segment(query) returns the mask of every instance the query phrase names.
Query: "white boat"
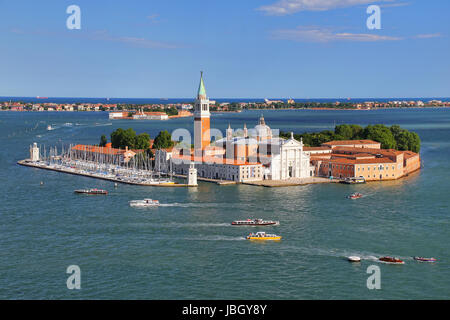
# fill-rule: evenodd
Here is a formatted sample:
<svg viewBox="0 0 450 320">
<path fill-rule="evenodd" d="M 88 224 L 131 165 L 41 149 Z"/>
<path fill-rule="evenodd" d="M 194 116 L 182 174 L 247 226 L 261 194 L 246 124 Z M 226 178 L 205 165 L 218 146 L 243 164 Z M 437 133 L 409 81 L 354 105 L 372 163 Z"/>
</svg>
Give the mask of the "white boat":
<svg viewBox="0 0 450 320">
<path fill-rule="evenodd" d="M 348 261 L 353 262 L 361 262 L 361 258 L 357 256 L 349 256 L 348 259 Z"/>
<path fill-rule="evenodd" d="M 266 221 L 262 219 L 248 219 L 246 220 L 237 220 L 232 222 L 231 225 L 236 226 L 264 226 L 275 225 L 279 225 L 279 221 L 274 221 L 270 220 Z"/>
<path fill-rule="evenodd" d="M 133 200 L 129 202 L 131 207 L 152 207 L 159 206 L 160 204 L 158 200 L 146 199 L 142 200 Z"/>
<path fill-rule="evenodd" d="M 51 125 L 48 125 L 47 128 L 48 131 L 50 131 L 54 130 Z"/>
</svg>

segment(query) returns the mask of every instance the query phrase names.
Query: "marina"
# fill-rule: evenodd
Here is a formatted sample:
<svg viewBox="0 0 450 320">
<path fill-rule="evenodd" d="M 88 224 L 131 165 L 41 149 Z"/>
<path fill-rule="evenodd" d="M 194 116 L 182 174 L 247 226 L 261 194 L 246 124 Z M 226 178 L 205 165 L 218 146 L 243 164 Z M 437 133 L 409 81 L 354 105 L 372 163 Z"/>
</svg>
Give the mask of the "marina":
<svg viewBox="0 0 450 320">
<path fill-rule="evenodd" d="M 168 180 L 159 180 L 150 178 L 143 173 L 139 172 L 122 169 L 119 174 L 114 174 L 106 172 L 91 171 L 77 167 L 58 164 L 52 164 L 42 161 L 36 162 L 32 162 L 29 160 L 22 160 L 17 162 L 19 165 L 41 169 L 54 171 L 68 174 L 77 175 L 110 181 L 118 183 L 134 185 L 158 187 L 195 187 L 187 184 L 178 183 Z M 78 165 L 85 167 L 93 166 L 93 164 L 79 162 Z"/>
<path fill-rule="evenodd" d="M 141 154 L 129 161 L 123 155 L 109 152 L 102 154 L 97 151 L 98 147 L 94 150 L 91 148 L 82 148 L 81 150 L 71 145 L 66 149 L 62 146 L 59 153 L 57 147 L 52 147 L 47 151 L 45 146 L 42 148 L 35 143 L 30 148 L 30 158 L 16 162 L 20 165 L 71 174 L 112 181 L 118 183 L 146 186 L 165 187 L 193 187 L 197 186 L 196 182 L 188 184 L 177 183 L 173 181 L 173 177 L 167 175 L 164 178 L 161 171 L 157 171 L 152 167 L 150 159 Z"/>
</svg>

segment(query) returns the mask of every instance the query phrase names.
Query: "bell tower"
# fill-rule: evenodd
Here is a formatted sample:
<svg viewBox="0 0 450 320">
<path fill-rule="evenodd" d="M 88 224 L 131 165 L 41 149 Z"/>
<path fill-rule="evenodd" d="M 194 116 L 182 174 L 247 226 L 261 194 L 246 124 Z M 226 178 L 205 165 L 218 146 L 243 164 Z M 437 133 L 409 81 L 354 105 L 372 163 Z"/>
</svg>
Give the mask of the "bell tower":
<svg viewBox="0 0 450 320">
<path fill-rule="evenodd" d="M 195 100 L 194 115 L 194 155 L 197 157 L 203 157 L 203 151 L 206 146 L 210 145 L 210 121 L 209 100 L 206 95 L 206 92 L 203 79 L 203 72 L 201 72 L 201 77 L 196 102 Z"/>
</svg>

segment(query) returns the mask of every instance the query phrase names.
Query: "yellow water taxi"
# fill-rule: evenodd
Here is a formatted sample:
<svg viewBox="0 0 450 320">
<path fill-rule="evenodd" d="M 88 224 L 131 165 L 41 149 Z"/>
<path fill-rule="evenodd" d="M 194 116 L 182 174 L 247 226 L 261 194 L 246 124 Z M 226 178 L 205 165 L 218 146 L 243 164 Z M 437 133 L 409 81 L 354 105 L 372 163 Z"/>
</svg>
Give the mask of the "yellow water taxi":
<svg viewBox="0 0 450 320">
<path fill-rule="evenodd" d="M 256 233 L 251 233 L 245 238 L 248 240 L 268 240 L 277 241 L 281 240 L 282 237 L 274 234 L 267 234 L 264 232 L 258 232 Z"/>
</svg>

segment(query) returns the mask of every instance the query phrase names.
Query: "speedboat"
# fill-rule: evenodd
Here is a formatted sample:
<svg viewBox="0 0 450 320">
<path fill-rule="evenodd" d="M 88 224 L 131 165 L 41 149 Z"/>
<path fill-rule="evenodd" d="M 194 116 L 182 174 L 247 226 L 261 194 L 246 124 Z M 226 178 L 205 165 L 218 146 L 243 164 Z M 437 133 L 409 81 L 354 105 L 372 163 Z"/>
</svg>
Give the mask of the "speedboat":
<svg viewBox="0 0 450 320">
<path fill-rule="evenodd" d="M 100 189 L 99 189 L 93 188 L 95 189 L 85 189 L 75 190 L 74 192 L 78 194 L 82 194 L 97 195 L 107 195 L 108 193 L 108 191 Z"/>
<path fill-rule="evenodd" d="M 436 262 L 437 260 L 438 259 L 432 258 L 417 257 L 413 257 L 414 260 L 422 262 Z"/>
<path fill-rule="evenodd" d="M 149 199 L 146 199 L 142 200 L 133 200 L 129 202 L 130 206 L 135 207 L 152 207 L 159 206 L 160 204 L 158 200 Z"/>
<path fill-rule="evenodd" d="M 357 256 L 350 256 L 346 259 L 348 259 L 348 261 L 353 262 L 361 262 L 361 258 Z"/>
<path fill-rule="evenodd" d="M 340 183 L 349 184 L 362 184 L 366 183 L 366 182 L 364 177 L 348 177 L 343 180 L 340 181 Z"/>
<path fill-rule="evenodd" d="M 354 193 L 350 195 L 347 197 L 350 199 L 358 199 L 363 197 L 364 196 L 360 193 Z"/>
<path fill-rule="evenodd" d="M 237 220 L 232 222 L 231 225 L 238 226 L 264 226 L 275 225 L 279 225 L 279 221 L 272 221 L 270 220 L 266 221 L 262 219 L 248 219 L 246 220 Z"/>
<path fill-rule="evenodd" d="M 399 264 L 404 264 L 404 261 L 401 260 L 397 258 L 393 257 L 385 256 L 387 257 L 383 257 L 379 258 L 379 262 L 380 261 L 388 263 Z"/>
<path fill-rule="evenodd" d="M 251 233 L 245 238 L 248 240 L 273 240 L 277 241 L 281 240 L 282 237 L 274 234 L 267 234 L 264 232 L 258 232 L 256 233 Z"/>
<path fill-rule="evenodd" d="M 52 131 L 53 129 L 51 125 L 48 125 L 47 128 L 48 131 Z"/>
</svg>

